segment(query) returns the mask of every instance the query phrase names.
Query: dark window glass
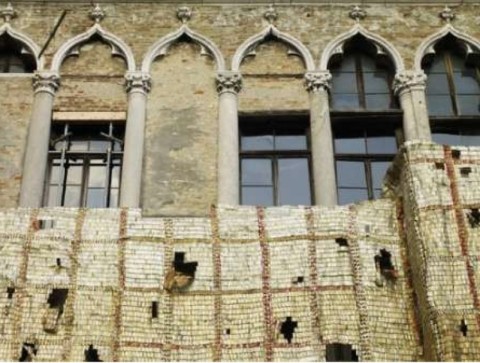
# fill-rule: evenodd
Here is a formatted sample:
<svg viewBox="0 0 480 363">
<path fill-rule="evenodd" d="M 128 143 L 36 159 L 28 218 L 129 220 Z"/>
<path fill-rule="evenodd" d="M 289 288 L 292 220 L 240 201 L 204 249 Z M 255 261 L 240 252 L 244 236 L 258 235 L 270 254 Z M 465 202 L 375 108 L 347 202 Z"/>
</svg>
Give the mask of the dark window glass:
<svg viewBox="0 0 480 363">
<path fill-rule="evenodd" d="M 397 151 L 397 143 L 395 133 L 395 129 L 401 121 L 383 122 L 382 128 L 378 128 L 378 125 L 365 125 L 355 119 L 346 125 L 335 124 L 334 117 L 335 151 L 338 200 L 339 204 L 347 204 L 369 199 L 374 199 L 380 197 L 383 179 L 387 170 Z"/>
<path fill-rule="evenodd" d="M 388 60 L 377 55 L 377 48 L 363 37 L 358 34 L 344 45 L 344 53 L 342 59 L 337 58 L 332 59 L 329 64 L 329 68 L 332 74 L 331 105 L 332 109 L 338 111 L 369 110 L 386 110 L 397 107 L 390 86 L 392 82 L 394 73 L 393 65 Z"/>
<path fill-rule="evenodd" d="M 45 195 L 45 205 L 50 206 L 83 207 L 95 208 L 117 207 L 118 203 L 123 152 L 123 142 L 124 126 L 112 123 L 106 124 L 102 123 L 93 125 L 65 124 L 57 124 L 52 127 L 51 136 L 51 144 L 49 160 L 49 172 L 47 176 Z"/>
<path fill-rule="evenodd" d="M 431 125 L 433 141 L 441 144 L 475 146 L 479 145 L 478 135 L 480 134 L 480 127 L 474 124 L 478 123 L 477 118 L 480 114 L 480 82 L 478 62 L 472 62 L 457 39 L 451 35 L 447 35 L 434 46 L 435 53 L 426 56 L 423 60 L 423 68 L 428 76 L 426 93 Z"/>
<path fill-rule="evenodd" d="M 241 180 L 241 203 L 245 205 L 310 205 L 312 201 L 310 179 L 310 158 L 308 138 L 308 122 L 304 119 L 298 117 L 292 118 L 287 117 L 263 118 L 245 118 L 240 121 L 240 142 L 241 150 L 240 154 Z"/>
<path fill-rule="evenodd" d="M 0 73 L 32 73 L 36 67 L 36 62 L 34 56 L 24 51 L 25 47 L 6 33 L 0 35 Z"/>
</svg>

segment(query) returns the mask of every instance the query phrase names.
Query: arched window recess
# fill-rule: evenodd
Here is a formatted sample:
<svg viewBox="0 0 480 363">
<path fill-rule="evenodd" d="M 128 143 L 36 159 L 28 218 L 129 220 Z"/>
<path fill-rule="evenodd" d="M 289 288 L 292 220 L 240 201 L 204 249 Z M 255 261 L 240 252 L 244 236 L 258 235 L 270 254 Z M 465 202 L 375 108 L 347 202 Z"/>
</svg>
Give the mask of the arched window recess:
<svg viewBox="0 0 480 363">
<path fill-rule="evenodd" d="M 128 71 L 135 71 L 136 68 L 133 54 L 129 46 L 118 37 L 102 28 L 100 24 L 96 23 L 89 29 L 87 31 L 72 38 L 63 44 L 55 54 L 52 63 L 51 70 L 55 72 L 59 72 L 61 66 L 65 59 L 70 56 L 76 56 L 80 55 L 81 47 L 85 44 L 92 41 L 99 40 L 109 45 L 112 50 L 112 56 L 118 56 L 124 59 L 126 63 Z"/>
<path fill-rule="evenodd" d="M 236 51 L 232 61 L 232 71 L 238 72 L 241 64 L 246 57 L 251 56 L 255 56 L 257 47 L 262 43 L 272 40 L 276 40 L 282 42 L 288 46 L 288 55 L 297 56 L 301 58 L 307 71 L 315 71 L 315 65 L 311 54 L 304 44 L 289 34 L 284 33 L 277 29 L 274 25 L 271 24 L 262 31 L 246 40 Z"/>
<path fill-rule="evenodd" d="M 156 58 L 167 55 L 169 49 L 174 43 L 182 41 L 192 42 L 196 44 L 200 47 L 200 54 L 206 56 L 211 57 L 215 62 L 217 71 L 225 71 L 225 61 L 223 56 L 218 47 L 209 39 L 193 31 L 184 23 L 179 29 L 163 37 L 153 44 L 147 52 L 142 63 L 142 71 L 147 73 L 150 72 L 151 65 Z"/>
<path fill-rule="evenodd" d="M 478 121 L 480 114 L 480 44 L 472 38 L 455 30 L 449 23 L 442 30 L 425 41 L 420 48 L 417 54 L 419 64 L 427 76 L 426 96 L 433 141 L 442 144 L 476 146 L 480 146 L 480 125 Z"/>
<path fill-rule="evenodd" d="M 38 60 L 39 48 L 29 37 L 13 29 L 9 23 L 5 23 L 0 29 L 0 73 L 32 73 L 36 70 L 42 68 L 43 64 L 42 60 Z"/>
</svg>

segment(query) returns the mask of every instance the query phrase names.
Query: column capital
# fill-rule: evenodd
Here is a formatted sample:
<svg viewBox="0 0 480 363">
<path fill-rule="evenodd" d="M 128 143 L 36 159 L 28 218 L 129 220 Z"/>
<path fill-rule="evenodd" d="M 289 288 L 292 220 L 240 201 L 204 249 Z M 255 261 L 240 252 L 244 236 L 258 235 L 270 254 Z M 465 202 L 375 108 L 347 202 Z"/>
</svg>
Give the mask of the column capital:
<svg viewBox="0 0 480 363">
<path fill-rule="evenodd" d="M 125 81 L 126 79 L 125 85 L 127 93 L 140 92 L 146 94 L 151 90 L 151 77 L 149 73 L 138 71 L 133 71 L 131 72 L 127 72 L 125 76 Z"/>
<path fill-rule="evenodd" d="M 421 90 L 425 89 L 427 77 L 423 71 L 407 70 L 396 74 L 393 83 L 393 88 L 395 95 L 398 95 L 405 91 L 410 90 L 414 88 L 421 89 Z"/>
<path fill-rule="evenodd" d="M 242 77 L 239 72 L 227 71 L 222 71 L 217 73 L 216 80 L 216 85 L 218 94 L 227 93 L 232 93 L 236 94 L 239 93 L 242 87 Z"/>
<path fill-rule="evenodd" d="M 304 77 L 305 81 L 305 87 L 308 92 L 317 92 L 321 90 L 325 90 L 326 91 L 330 89 L 331 85 L 331 81 L 332 77 L 330 71 L 311 71 L 306 73 Z"/>
<path fill-rule="evenodd" d="M 34 93 L 44 92 L 49 93 L 52 95 L 55 95 L 55 93 L 58 89 L 60 85 L 60 77 L 58 73 L 54 72 L 43 71 L 41 72 L 35 72 L 33 80 L 33 85 Z"/>
</svg>

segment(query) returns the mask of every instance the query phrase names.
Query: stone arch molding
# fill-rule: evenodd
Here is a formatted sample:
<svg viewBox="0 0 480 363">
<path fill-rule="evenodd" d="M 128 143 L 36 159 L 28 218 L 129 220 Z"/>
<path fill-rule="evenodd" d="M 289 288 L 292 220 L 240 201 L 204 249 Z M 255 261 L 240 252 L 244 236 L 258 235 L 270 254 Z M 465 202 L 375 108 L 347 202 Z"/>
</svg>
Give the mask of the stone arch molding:
<svg viewBox="0 0 480 363">
<path fill-rule="evenodd" d="M 179 29 L 161 38 L 150 47 L 146 54 L 142 63 L 142 72 L 149 73 L 152 63 L 157 57 L 166 55 L 171 45 L 178 41 L 181 37 L 185 36 L 189 38 L 201 47 L 201 54 L 211 56 L 214 60 L 218 71 L 225 71 L 225 61 L 223 56 L 218 47 L 209 39 L 193 31 L 186 25 L 182 25 Z"/>
<path fill-rule="evenodd" d="M 62 64 L 67 57 L 79 54 L 81 45 L 88 41 L 95 35 L 99 36 L 112 47 L 112 55 L 121 57 L 127 62 L 127 71 L 135 71 L 136 69 L 134 57 L 130 47 L 118 37 L 102 28 L 100 24 L 97 23 L 87 30 L 87 31 L 72 38 L 63 44 L 54 55 L 51 68 L 51 71 L 58 73 Z"/>
<path fill-rule="evenodd" d="M 416 71 L 422 71 L 422 60 L 426 55 L 431 54 L 435 54 L 435 48 L 436 43 L 449 34 L 461 41 L 465 48 L 467 56 L 475 54 L 478 55 L 480 54 L 480 42 L 474 38 L 458 30 L 450 24 L 447 24 L 437 32 L 431 35 L 422 42 L 419 47 L 416 53 L 414 66 Z"/>
<path fill-rule="evenodd" d="M 248 56 L 255 55 L 256 48 L 270 36 L 288 45 L 294 49 L 293 53 L 301 57 L 307 71 L 315 71 L 315 63 L 311 54 L 307 47 L 302 42 L 290 35 L 279 30 L 273 25 L 270 25 L 259 33 L 254 35 L 245 41 L 236 51 L 232 60 L 232 71 L 237 72 L 239 71 L 242 61 Z"/>
<path fill-rule="evenodd" d="M 21 52 L 33 55 L 35 59 L 36 63 L 36 70 L 39 71 L 43 70 L 44 60 L 42 56 L 39 59 L 40 49 L 36 43 L 26 35 L 14 29 L 9 23 L 5 23 L 4 25 L 0 27 L 0 35 L 7 34 L 22 44 L 22 48 Z"/>
<path fill-rule="evenodd" d="M 363 36 L 377 47 L 377 54 L 387 54 L 393 62 L 397 73 L 405 70 L 404 63 L 402 58 L 396 48 L 381 36 L 367 31 L 364 27 L 359 24 L 357 24 L 348 31 L 338 36 L 329 43 L 322 54 L 320 61 L 319 68 L 322 71 L 328 71 L 328 63 L 332 56 L 343 54 L 344 50 L 344 44 L 350 39 L 356 35 L 359 34 Z"/>
</svg>

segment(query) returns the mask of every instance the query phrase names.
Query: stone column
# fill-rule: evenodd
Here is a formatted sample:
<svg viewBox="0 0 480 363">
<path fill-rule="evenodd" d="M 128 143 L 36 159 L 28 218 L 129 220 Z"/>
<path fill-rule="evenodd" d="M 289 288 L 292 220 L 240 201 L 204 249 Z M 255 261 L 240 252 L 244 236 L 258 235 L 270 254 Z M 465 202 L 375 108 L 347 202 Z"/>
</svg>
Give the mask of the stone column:
<svg viewBox="0 0 480 363">
<path fill-rule="evenodd" d="M 218 204 L 239 205 L 239 190 L 240 186 L 239 173 L 239 141 L 238 108 L 238 100 L 237 95 L 241 88 L 241 75 L 237 72 L 230 72 L 224 71 L 217 74 L 216 82 L 219 95 L 218 129 Z"/>
<path fill-rule="evenodd" d="M 19 206 L 24 207 L 38 208 L 42 206 L 42 202 L 44 189 L 44 184 L 48 158 L 49 140 L 53 105 L 55 94 L 60 84 L 60 78 L 58 74 L 53 72 L 37 72 L 33 78 L 34 97 L 28 132 L 26 148 L 24 156 L 23 171 Z"/>
<path fill-rule="evenodd" d="M 126 79 L 126 88 L 128 95 L 128 106 L 125 137 L 124 152 L 122 168 L 120 207 L 139 208 L 140 204 L 142 174 L 144 143 L 144 138 L 146 111 L 147 95 L 151 87 L 149 74 L 142 72 L 128 72 L 125 77 Z"/>
<path fill-rule="evenodd" d="M 310 94 L 310 116 L 311 138 L 312 160 L 315 200 L 316 205 L 333 206 L 337 204 L 337 197 L 333 143 L 329 109 L 329 98 L 328 91 L 330 87 L 331 75 L 327 70 L 322 72 L 307 72 L 305 76 L 306 84 L 306 88 Z"/>
<path fill-rule="evenodd" d="M 399 97 L 400 103 L 403 110 L 403 128 L 406 141 L 413 140 L 422 140 L 431 141 L 431 135 L 428 112 L 426 102 L 426 96 L 425 92 L 426 86 L 426 76 L 423 71 L 404 71 L 396 74 L 393 86 L 395 94 Z"/>
</svg>

